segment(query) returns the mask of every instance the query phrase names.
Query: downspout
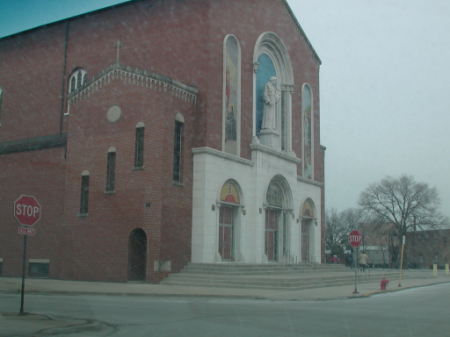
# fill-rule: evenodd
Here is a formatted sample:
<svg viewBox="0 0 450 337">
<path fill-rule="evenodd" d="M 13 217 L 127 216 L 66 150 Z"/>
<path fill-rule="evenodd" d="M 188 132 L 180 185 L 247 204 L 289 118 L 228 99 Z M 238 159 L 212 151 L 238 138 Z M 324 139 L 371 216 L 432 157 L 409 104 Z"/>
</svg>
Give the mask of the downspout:
<svg viewBox="0 0 450 337">
<path fill-rule="evenodd" d="M 64 50 L 64 54 L 63 71 L 62 78 L 62 84 L 61 99 L 60 118 L 59 135 L 61 138 L 62 134 L 63 118 L 64 112 L 64 108 L 65 88 L 65 83 L 66 63 L 67 49 L 68 41 L 69 21 L 68 19 L 66 22 L 65 47 Z"/>
</svg>

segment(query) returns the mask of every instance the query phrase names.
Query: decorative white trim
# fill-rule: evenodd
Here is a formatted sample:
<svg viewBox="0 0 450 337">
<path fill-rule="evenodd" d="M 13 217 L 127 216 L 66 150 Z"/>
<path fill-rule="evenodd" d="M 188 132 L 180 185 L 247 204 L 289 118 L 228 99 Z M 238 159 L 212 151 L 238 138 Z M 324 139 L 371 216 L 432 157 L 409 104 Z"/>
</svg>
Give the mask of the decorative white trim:
<svg viewBox="0 0 450 337">
<path fill-rule="evenodd" d="M 324 185 L 324 183 L 315 181 L 308 179 L 305 178 L 299 175 L 297 176 L 297 180 L 308 184 L 314 185 L 319 187 L 323 187 Z"/>
<path fill-rule="evenodd" d="M 50 263 L 50 260 L 48 259 L 29 259 L 29 263 Z"/>
<path fill-rule="evenodd" d="M 90 174 L 88 170 L 84 170 L 81 175 L 82 176 L 89 176 Z"/>
<path fill-rule="evenodd" d="M 196 105 L 198 90 L 194 87 L 183 83 L 169 77 L 127 66 L 119 63 L 115 63 L 87 82 L 80 88 L 68 94 L 68 112 L 65 114 L 68 115 L 71 106 L 75 105 L 92 96 L 106 85 L 116 80 L 123 81 L 124 84 L 131 84 L 155 90 L 164 93 L 168 93 L 177 98 Z"/>
<path fill-rule="evenodd" d="M 136 126 L 136 128 L 140 128 L 145 127 L 145 124 L 142 122 L 138 122 Z"/>
<path fill-rule="evenodd" d="M 238 157 L 234 155 L 223 152 L 207 147 L 203 147 L 201 148 L 193 148 L 192 151 L 193 154 L 209 154 L 218 157 L 233 161 L 242 164 L 250 166 L 254 166 L 255 164 L 254 162 L 249 160 Z"/>
<path fill-rule="evenodd" d="M 116 148 L 113 146 L 108 149 L 108 153 L 116 152 Z"/>
<path fill-rule="evenodd" d="M 184 116 L 180 113 L 177 113 L 175 117 L 175 121 L 177 121 L 184 124 L 185 122 Z"/>
<path fill-rule="evenodd" d="M 277 157 L 288 161 L 296 164 L 300 164 L 302 161 L 301 159 L 296 157 L 289 153 L 285 152 L 280 152 L 261 144 L 250 144 L 250 147 L 251 151 L 259 151 L 264 152 Z"/>
</svg>

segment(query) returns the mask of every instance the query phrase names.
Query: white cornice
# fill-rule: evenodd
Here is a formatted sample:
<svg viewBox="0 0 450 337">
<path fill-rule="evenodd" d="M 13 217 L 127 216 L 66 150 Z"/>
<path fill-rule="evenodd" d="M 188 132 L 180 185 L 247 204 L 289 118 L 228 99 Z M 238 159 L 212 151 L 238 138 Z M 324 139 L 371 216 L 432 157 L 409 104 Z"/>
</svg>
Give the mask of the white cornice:
<svg viewBox="0 0 450 337">
<path fill-rule="evenodd" d="M 264 152 L 277 157 L 296 164 L 300 164 L 301 163 L 301 159 L 295 156 L 285 152 L 281 152 L 273 149 L 261 144 L 250 144 L 250 147 L 251 151 L 259 151 Z"/>
<path fill-rule="evenodd" d="M 324 183 L 311 180 L 298 175 L 297 178 L 298 181 L 301 181 L 305 183 L 321 187 L 325 186 L 324 185 Z"/>
<path fill-rule="evenodd" d="M 238 163 L 250 166 L 254 166 L 255 164 L 253 161 L 242 158 L 214 149 L 207 147 L 204 147 L 200 148 L 193 148 L 192 151 L 193 154 L 207 154 L 211 155 L 225 159 L 237 162 Z"/>
</svg>

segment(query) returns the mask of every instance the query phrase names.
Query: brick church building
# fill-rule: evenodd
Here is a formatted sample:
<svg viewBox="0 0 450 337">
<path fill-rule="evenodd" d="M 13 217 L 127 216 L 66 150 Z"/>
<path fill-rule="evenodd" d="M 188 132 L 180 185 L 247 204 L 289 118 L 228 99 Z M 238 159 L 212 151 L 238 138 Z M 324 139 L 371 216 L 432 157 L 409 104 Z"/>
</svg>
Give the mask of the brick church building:
<svg viewBox="0 0 450 337">
<path fill-rule="evenodd" d="M 41 205 L 41 218 L 34 227 L 36 234 L 27 238 L 27 275 L 73 280 L 117 281 L 138 280 L 156 283 L 169 274 L 178 272 L 188 263 L 293 263 L 303 261 L 321 263 L 323 256 L 324 207 L 324 148 L 320 143 L 319 58 L 285 0 L 145 0 L 125 3 L 46 25 L 0 39 L 0 270 L 2 276 L 21 276 L 23 239 L 14 216 L 14 202 L 22 195 L 33 195 Z"/>
</svg>

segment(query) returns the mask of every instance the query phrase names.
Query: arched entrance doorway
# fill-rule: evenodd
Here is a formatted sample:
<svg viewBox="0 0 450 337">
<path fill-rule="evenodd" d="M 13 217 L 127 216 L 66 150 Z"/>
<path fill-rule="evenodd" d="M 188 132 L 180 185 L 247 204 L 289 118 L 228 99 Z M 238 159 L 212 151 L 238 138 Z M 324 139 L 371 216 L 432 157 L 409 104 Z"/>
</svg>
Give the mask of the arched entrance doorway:
<svg viewBox="0 0 450 337">
<path fill-rule="evenodd" d="M 290 224 L 289 215 L 292 211 L 289 207 L 291 196 L 290 189 L 283 177 L 275 177 L 269 184 L 266 195 L 265 220 L 265 254 L 268 262 L 286 262 L 289 258 L 291 254 L 289 244 L 290 246 L 290 239 L 289 235 L 290 231 Z"/>
<path fill-rule="evenodd" d="M 314 209 L 312 201 L 308 199 L 304 202 L 301 213 L 302 217 L 301 224 L 301 249 L 302 261 L 315 262 L 315 258 L 313 255 L 314 250 L 313 241 L 313 225 L 315 213 L 314 215 Z"/>
<path fill-rule="evenodd" d="M 220 193 L 218 239 L 218 253 L 222 261 L 236 261 L 236 249 L 237 229 L 239 225 L 239 209 L 241 202 L 237 186 L 233 181 L 229 180 L 223 185 Z"/>
<path fill-rule="evenodd" d="M 147 238 L 145 232 L 141 229 L 135 229 L 130 233 L 129 240 L 129 245 L 128 250 L 129 254 L 128 265 L 128 281 L 145 281 L 146 277 L 146 260 L 147 242 Z"/>
</svg>

